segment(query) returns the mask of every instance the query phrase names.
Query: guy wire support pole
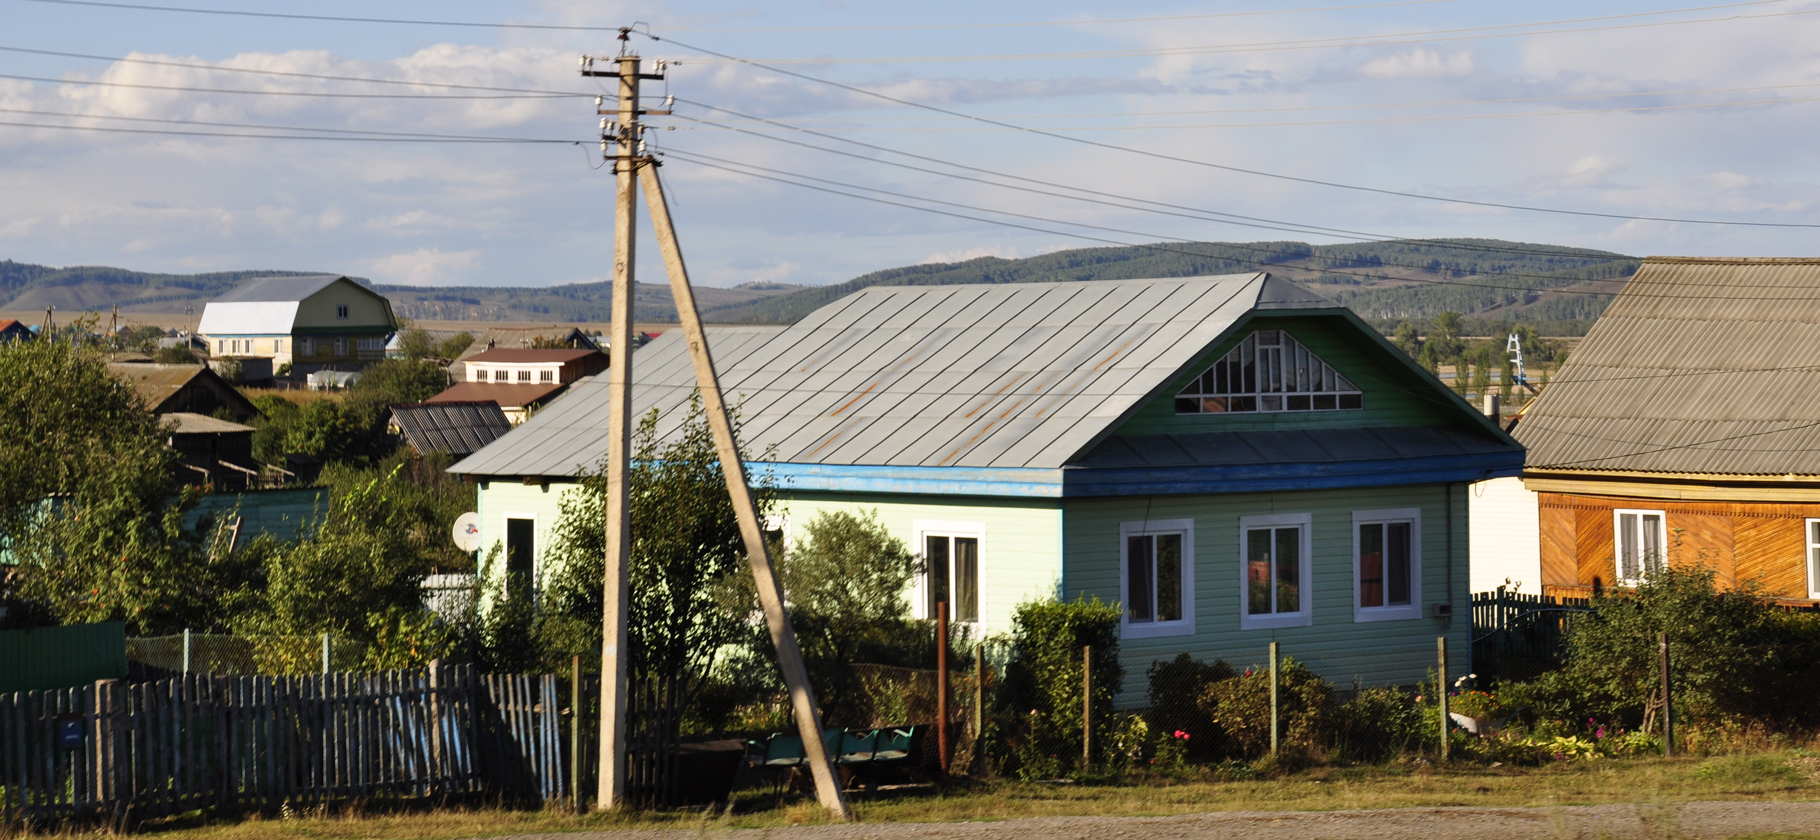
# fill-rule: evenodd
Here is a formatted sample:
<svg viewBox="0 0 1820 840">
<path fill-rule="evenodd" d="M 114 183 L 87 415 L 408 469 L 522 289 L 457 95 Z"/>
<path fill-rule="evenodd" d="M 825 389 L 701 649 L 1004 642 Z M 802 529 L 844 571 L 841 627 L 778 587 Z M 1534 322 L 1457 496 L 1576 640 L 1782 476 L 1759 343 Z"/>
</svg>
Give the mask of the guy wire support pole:
<svg viewBox="0 0 1820 840">
<path fill-rule="evenodd" d="M 608 455 L 603 600 L 602 684 L 599 783 L 595 805 L 602 811 L 623 805 L 626 786 L 626 659 L 629 549 L 630 545 L 629 470 L 633 344 L 633 300 L 636 192 L 634 157 L 639 138 L 639 57 L 622 52 L 615 71 L 593 71 L 593 57 L 582 57 L 582 76 L 611 76 L 618 79 L 617 120 L 602 120 L 602 149 L 613 139 L 613 154 L 609 157 L 616 175 L 613 282 L 611 310 Z M 620 41 L 628 41 L 627 30 L 621 30 Z"/>
<path fill-rule="evenodd" d="M 851 821 L 854 814 L 845 798 L 822 732 L 822 721 L 806 668 L 788 615 L 781 582 L 772 563 L 714 367 L 671 218 L 653 159 L 639 158 L 638 171 L 670 281 L 675 306 L 682 325 L 703 400 L 703 408 L 711 428 L 764 613 L 772 637 L 820 804 L 838 819 Z"/>
</svg>

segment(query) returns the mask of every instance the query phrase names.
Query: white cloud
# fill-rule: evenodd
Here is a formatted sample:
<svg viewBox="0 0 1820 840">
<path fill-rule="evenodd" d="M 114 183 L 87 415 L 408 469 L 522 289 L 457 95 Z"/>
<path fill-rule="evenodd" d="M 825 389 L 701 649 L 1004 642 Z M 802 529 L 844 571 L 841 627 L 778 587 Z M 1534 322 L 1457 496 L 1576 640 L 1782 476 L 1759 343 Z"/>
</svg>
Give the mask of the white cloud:
<svg viewBox="0 0 1820 840">
<path fill-rule="evenodd" d="M 1474 60 L 1471 51 L 1462 51 L 1448 56 L 1423 48 L 1416 48 L 1407 52 L 1385 56 L 1371 61 L 1359 68 L 1359 73 L 1368 77 L 1388 79 L 1451 76 L 1459 76 L 1471 73 L 1474 69 Z"/>
<path fill-rule="evenodd" d="M 419 248 L 413 251 L 395 254 L 369 261 L 367 270 L 376 282 L 421 286 L 458 285 L 467 281 L 469 272 L 477 263 L 481 254 L 479 249 L 454 252 L 445 252 L 438 248 Z"/>
</svg>

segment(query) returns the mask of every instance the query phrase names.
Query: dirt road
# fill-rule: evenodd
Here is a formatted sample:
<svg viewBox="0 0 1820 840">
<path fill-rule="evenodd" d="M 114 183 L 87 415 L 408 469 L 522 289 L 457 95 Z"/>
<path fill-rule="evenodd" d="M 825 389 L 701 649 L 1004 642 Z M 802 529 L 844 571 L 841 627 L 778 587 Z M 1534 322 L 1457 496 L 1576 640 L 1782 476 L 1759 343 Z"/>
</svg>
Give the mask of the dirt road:
<svg viewBox="0 0 1820 840">
<path fill-rule="evenodd" d="M 1362 811 L 1296 812 L 1231 812 L 1148 818 L 1116 817 L 1049 817 L 990 822 L 950 823 L 887 823 L 730 830 L 639 830 L 524 836 L 514 840 L 1306 840 L 1385 840 L 1409 838 L 1424 840 L 1568 840 L 1572 838 L 1722 838 L 1769 833 L 1820 835 L 1820 802 L 1782 803 L 1744 802 L 1698 802 L 1681 804 L 1625 804 L 1547 808 L 1418 808 Z"/>
</svg>

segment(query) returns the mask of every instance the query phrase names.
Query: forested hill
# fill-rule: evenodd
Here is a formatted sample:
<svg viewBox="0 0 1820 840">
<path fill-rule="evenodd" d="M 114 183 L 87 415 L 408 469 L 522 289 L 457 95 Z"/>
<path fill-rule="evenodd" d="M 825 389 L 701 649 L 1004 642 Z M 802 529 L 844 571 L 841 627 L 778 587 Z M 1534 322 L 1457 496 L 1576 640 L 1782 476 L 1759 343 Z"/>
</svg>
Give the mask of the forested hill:
<svg viewBox="0 0 1820 840">
<path fill-rule="evenodd" d="M 248 279 L 272 276 L 297 276 L 327 272 L 272 271 L 236 271 L 189 275 L 159 274 L 107 267 L 78 266 L 59 268 L 0 259 L 0 308 L 13 311 L 41 310 L 52 305 L 60 311 L 101 311 L 116 305 L 129 312 L 157 312 L 180 313 L 191 306 L 199 313 L 203 304 Z"/>
<path fill-rule="evenodd" d="M 840 284 L 808 288 L 748 304 L 718 308 L 705 314 L 709 320 L 728 322 L 789 323 L 848 293 L 871 286 L 1038 282 L 1192 276 L 1265 270 L 1293 280 L 1378 322 L 1425 318 L 1450 309 L 1476 320 L 1548 322 L 1575 332 L 1597 316 L 1639 264 L 1639 259 L 1611 252 L 1496 240 L 1451 239 L 1379 242 L 1316 246 L 1298 242 L 1186 243 L 1068 250 L 1022 259 L 981 258 L 958 263 L 916 265 L 873 272 Z"/>
</svg>

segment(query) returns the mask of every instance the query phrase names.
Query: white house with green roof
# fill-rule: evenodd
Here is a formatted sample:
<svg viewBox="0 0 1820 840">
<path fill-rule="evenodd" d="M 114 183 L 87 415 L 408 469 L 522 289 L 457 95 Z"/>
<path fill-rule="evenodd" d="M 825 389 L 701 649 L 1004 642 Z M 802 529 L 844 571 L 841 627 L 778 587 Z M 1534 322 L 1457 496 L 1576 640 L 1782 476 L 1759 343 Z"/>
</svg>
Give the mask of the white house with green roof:
<svg viewBox="0 0 1820 840">
<path fill-rule="evenodd" d="M 842 298 L 788 327 L 711 327 L 708 336 L 724 390 L 740 404 L 748 451 L 772 453 L 751 470 L 773 474 L 783 490 L 779 524 L 786 532 L 826 510 L 876 509 L 885 525 L 923 554 L 929 571 L 908 597 L 920 617 L 942 602 L 977 635 L 1004 632 L 1018 603 L 1038 597 L 1097 597 L 1123 605 L 1122 644 L 1129 692 L 1142 690 L 1146 663 L 1182 653 L 1241 665 L 1262 662 L 1270 642 L 1341 684 L 1414 684 L 1435 664 L 1436 637 L 1448 636 L 1455 668 L 1468 659 L 1467 484 L 1521 471 L 1523 448 L 1345 308 L 1277 277 L 1258 273 L 1208 277 L 1029 284 L 873 287 Z M 606 455 L 607 376 L 581 383 L 532 419 L 451 468 L 478 481 L 482 542 L 534 567 L 566 491 Z M 685 344 L 674 332 L 652 342 L 634 359 L 635 411 L 660 411 L 659 434 L 669 433 L 686 414 L 694 380 Z"/>
</svg>

